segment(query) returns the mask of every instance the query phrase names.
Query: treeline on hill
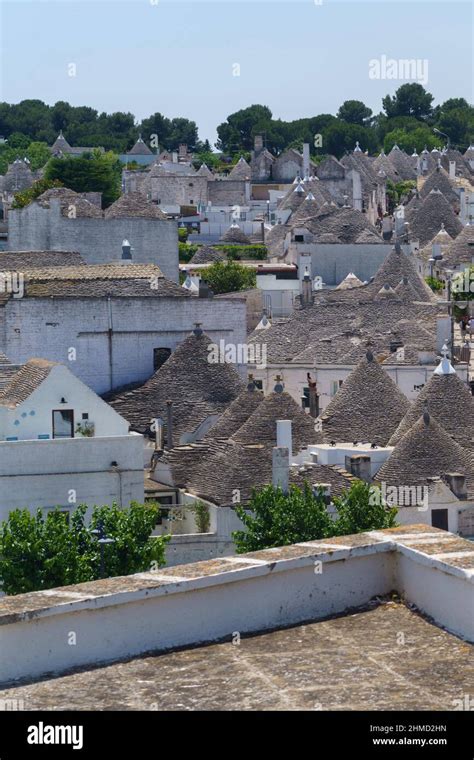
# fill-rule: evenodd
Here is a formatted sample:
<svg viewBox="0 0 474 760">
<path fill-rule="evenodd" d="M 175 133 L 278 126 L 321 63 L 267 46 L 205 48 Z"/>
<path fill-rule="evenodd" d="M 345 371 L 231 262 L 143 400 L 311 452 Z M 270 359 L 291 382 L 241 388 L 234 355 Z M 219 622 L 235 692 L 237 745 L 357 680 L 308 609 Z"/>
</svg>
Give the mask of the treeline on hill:
<svg viewBox="0 0 474 760">
<path fill-rule="evenodd" d="M 240 154 L 249 155 L 256 134 L 262 134 L 267 148 L 276 154 L 290 147 L 301 148 L 302 142 L 309 142 L 314 159 L 330 154 L 340 157 L 358 141 L 362 149 L 374 154 L 383 149 L 388 152 L 396 142 L 405 151 L 429 149 L 446 143 L 446 137 L 439 133 L 448 135 L 452 146 L 464 151 L 474 138 L 474 108 L 463 98 L 452 98 L 437 106 L 433 106 L 433 96 L 421 84 L 410 83 L 400 86 L 393 96 L 388 95 L 382 99 L 382 111 L 376 115 L 360 100 L 347 100 L 340 107 L 336 115 L 326 114 L 290 121 L 274 119 L 270 109 L 263 105 L 252 105 L 228 116 L 227 120 L 217 127 L 218 138 L 215 148 L 233 162 Z M 49 158 L 47 146 L 52 144 L 61 129 L 72 146 L 104 147 L 107 152 L 123 153 L 133 145 L 140 133 L 147 142 L 155 134 L 161 149 L 174 150 L 183 142 L 196 154 L 196 162 L 204 161 L 211 166 L 222 168 L 222 157 L 215 154 L 209 142 L 199 140 L 196 122 L 180 117 L 170 119 L 157 112 L 137 124 L 133 114 L 124 112 L 105 114 L 86 106 L 74 107 L 61 100 L 51 107 L 39 100 L 25 100 L 18 104 L 0 103 L 0 134 L 9 141 L 0 147 L 0 172 L 4 173 L 7 164 L 17 157 L 28 156 L 33 169 L 40 168 Z"/>
</svg>

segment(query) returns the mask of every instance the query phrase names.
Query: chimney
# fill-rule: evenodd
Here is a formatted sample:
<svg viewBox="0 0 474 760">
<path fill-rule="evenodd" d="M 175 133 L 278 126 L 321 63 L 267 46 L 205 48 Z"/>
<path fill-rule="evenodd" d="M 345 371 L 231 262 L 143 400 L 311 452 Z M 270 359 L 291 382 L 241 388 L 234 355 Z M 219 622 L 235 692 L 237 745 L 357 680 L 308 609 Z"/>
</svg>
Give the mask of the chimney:
<svg viewBox="0 0 474 760">
<path fill-rule="evenodd" d="M 272 484 L 274 488 L 280 487 L 284 494 L 287 494 L 289 489 L 289 453 L 287 448 L 281 446 L 273 447 L 272 454 Z"/>
<path fill-rule="evenodd" d="M 459 217 L 462 224 L 465 225 L 468 223 L 467 205 L 467 201 L 465 188 L 461 187 L 460 190 L 460 212 Z"/>
<path fill-rule="evenodd" d="M 183 143 L 179 145 L 179 159 L 185 161 L 187 157 L 188 149 L 188 145 Z"/>
<path fill-rule="evenodd" d="M 365 455 L 355 455 L 345 457 L 345 465 L 347 470 L 355 477 L 366 482 L 371 482 L 371 460 L 369 456 Z"/>
<path fill-rule="evenodd" d="M 213 296 L 213 292 L 209 287 L 208 283 L 204 280 L 201 279 L 199 283 L 199 290 L 198 294 L 199 298 L 212 298 Z"/>
<path fill-rule="evenodd" d="M 352 179 L 353 201 L 353 207 L 355 210 L 362 211 L 362 189 L 360 173 L 353 170 L 352 174 L 353 180 Z"/>
<path fill-rule="evenodd" d="M 317 393 L 317 383 L 311 379 L 310 373 L 307 373 L 307 380 L 309 388 L 309 413 L 311 417 L 316 418 L 319 416 L 319 397 Z"/>
<path fill-rule="evenodd" d="M 304 308 L 311 305 L 313 301 L 312 290 L 312 281 L 309 273 L 307 267 L 301 284 L 301 303 Z"/>
<path fill-rule="evenodd" d="M 450 160 L 449 163 L 449 177 L 451 180 L 455 180 L 456 176 L 456 162 Z"/>
<path fill-rule="evenodd" d="M 160 418 L 154 418 L 155 432 L 155 451 L 159 451 L 163 450 L 163 420 Z"/>
<path fill-rule="evenodd" d="M 445 479 L 446 483 L 452 492 L 458 499 L 462 500 L 466 500 L 467 498 L 466 475 L 454 472 L 445 473 Z"/>
<path fill-rule="evenodd" d="M 172 407 L 172 401 L 168 400 L 166 403 L 167 409 L 167 443 L 168 449 L 173 449 L 173 430 Z"/>
<path fill-rule="evenodd" d="M 263 136 L 261 135 L 255 135 L 254 140 L 254 154 L 256 158 L 263 149 Z"/>
<path fill-rule="evenodd" d="M 288 451 L 288 456 L 290 463 L 292 460 L 292 424 L 291 420 L 277 420 L 277 447 L 284 448 Z"/>
<path fill-rule="evenodd" d="M 178 153 L 175 151 L 173 151 L 172 154 L 172 163 L 178 163 Z"/>
<path fill-rule="evenodd" d="M 309 143 L 303 143 L 303 177 L 309 177 L 310 173 L 310 148 Z"/>
<path fill-rule="evenodd" d="M 321 493 L 324 501 L 326 505 L 329 505 L 331 500 L 331 484 L 327 483 L 313 483 L 312 486 L 312 491 L 314 496 L 317 497 Z"/>
<path fill-rule="evenodd" d="M 132 249 L 131 245 L 127 239 L 124 239 L 122 243 L 122 261 L 128 261 L 132 260 Z"/>
</svg>

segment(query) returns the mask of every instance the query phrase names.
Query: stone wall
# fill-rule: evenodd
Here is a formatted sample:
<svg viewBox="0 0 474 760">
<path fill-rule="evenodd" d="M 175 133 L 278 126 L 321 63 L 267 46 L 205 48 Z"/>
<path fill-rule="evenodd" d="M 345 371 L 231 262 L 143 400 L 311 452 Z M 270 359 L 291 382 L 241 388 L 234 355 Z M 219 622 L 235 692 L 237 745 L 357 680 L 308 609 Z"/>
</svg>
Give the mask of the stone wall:
<svg viewBox="0 0 474 760">
<path fill-rule="evenodd" d="M 192 330 L 195 322 L 200 322 L 205 333 L 217 341 L 221 338 L 237 343 L 244 343 L 246 339 L 246 303 L 240 299 L 168 298 L 148 297 L 112 298 L 110 302 L 111 319 L 113 327 L 112 340 L 108 338 L 109 318 L 107 299 L 80 298 L 36 298 L 10 299 L 0 313 L 0 349 L 15 363 L 23 363 L 36 356 L 64 363 L 84 382 L 99 394 L 133 382 L 143 382 L 153 374 L 153 348 L 165 347 L 173 350 Z M 71 349 L 75 349 L 75 360 L 70 361 Z"/>
<path fill-rule="evenodd" d="M 74 219 L 63 217 L 58 203 L 52 202 L 50 208 L 44 208 L 35 202 L 23 209 L 9 211 L 9 223 L 8 250 L 45 250 L 78 251 L 89 264 L 101 264 L 120 260 L 122 254 L 121 247 L 124 239 L 128 239 L 133 247 L 133 260 L 137 263 L 154 263 L 160 267 L 164 275 L 175 282 L 178 282 L 178 246 L 177 223 L 171 220 L 151 219 L 137 217 L 116 219 L 88 218 L 79 217 Z"/>
</svg>

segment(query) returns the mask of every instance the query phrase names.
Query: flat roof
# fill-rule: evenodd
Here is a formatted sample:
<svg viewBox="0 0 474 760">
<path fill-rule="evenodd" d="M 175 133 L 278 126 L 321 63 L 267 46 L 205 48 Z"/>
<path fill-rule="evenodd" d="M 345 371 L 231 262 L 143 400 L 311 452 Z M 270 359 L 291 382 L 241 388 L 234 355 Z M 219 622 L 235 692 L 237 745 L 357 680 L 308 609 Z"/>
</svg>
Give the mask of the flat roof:
<svg viewBox="0 0 474 760">
<path fill-rule="evenodd" d="M 376 601 L 363 609 L 350 610 L 339 616 L 255 635 L 243 635 L 239 644 L 232 643 L 232 631 L 227 641 L 170 652 L 146 655 L 100 667 L 79 669 L 73 672 L 0 691 L 0 699 L 23 699 L 25 710 L 382 710 L 452 710 L 463 695 L 471 692 L 474 675 L 471 645 L 440 628 L 395 597 Z"/>
</svg>

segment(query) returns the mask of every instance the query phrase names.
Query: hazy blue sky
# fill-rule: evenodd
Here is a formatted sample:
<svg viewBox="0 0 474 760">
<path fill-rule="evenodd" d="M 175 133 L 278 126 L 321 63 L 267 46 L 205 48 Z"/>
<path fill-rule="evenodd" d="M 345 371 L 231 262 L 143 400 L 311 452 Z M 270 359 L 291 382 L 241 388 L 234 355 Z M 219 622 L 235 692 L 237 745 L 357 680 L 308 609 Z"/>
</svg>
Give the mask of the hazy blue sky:
<svg viewBox="0 0 474 760">
<path fill-rule="evenodd" d="M 268 105 L 275 116 L 286 120 L 323 113 L 335 113 L 344 99 L 361 99 L 376 112 L 381 111 L 381 97 L 396 90 L 404 81 L 369 79 L 369 60 L 383 56 L 398 59 L 428 59 L 428 88 L 438 104 L 449 97 L 464 97 L 472 101 L 473 63 L 472 5 L 466 2 L 353 1 L 324 0 L 321 6 L 310 0 L 216 0 L 211 2 L 171 0 L 33 0 L 0 0 L 1 58 L 0 99 L 13 103 L 26 98 L 39 98 L 50 104 L 63 99 L 74 105 L 89 105 L 101 111 L 131 111 L 139 120 L 158 110 L 168 116 L 184 116 L 196 120 L 201 137 L 215 141 L 215 127 L 234 111 L 256 102 Z M 68 64 L 76 64 L 76 77 L 68 76 Z M 233 64 L 240 64 L 240 76 L 233 76 Z"/>
</svg>

